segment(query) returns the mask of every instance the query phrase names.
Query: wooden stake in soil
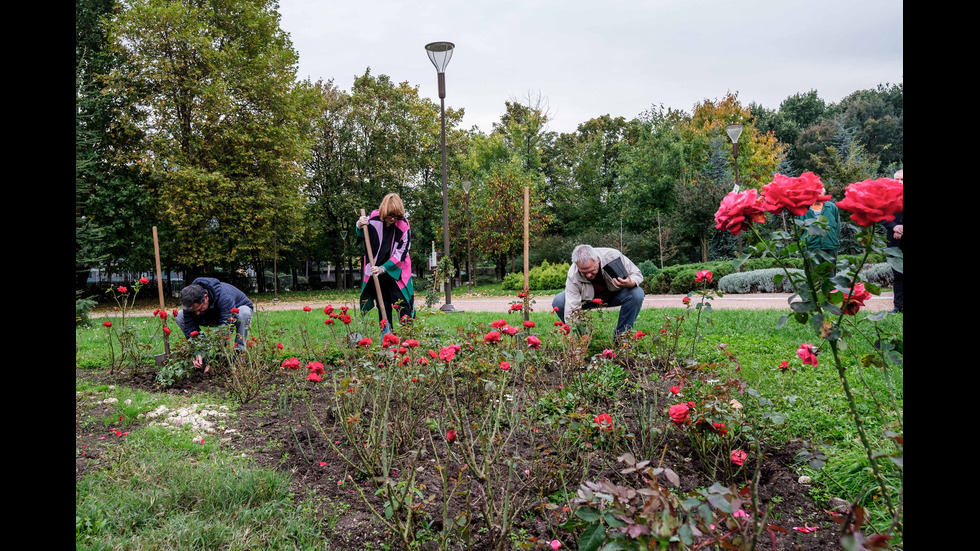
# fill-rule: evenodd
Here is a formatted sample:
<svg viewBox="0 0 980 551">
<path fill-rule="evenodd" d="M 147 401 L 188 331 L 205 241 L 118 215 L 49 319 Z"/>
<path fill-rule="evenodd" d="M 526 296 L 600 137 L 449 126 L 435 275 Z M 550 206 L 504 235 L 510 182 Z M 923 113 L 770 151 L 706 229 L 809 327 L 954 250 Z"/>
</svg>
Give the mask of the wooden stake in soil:
<svg viewBox="0 0 980 551">
<path fill-rule="evenodd" d="M 525 185 L 524 194 L 524 289 L 525 293 L 523 313 L 525 322 L 529 320 L 529 230 L 529 187 Z"/>
<path fill-rule="evenodd" d="M 157 227 L 153 225 L 152 232 L 155 253 L 156 273 L 159 301 L 161 311 L 166 311 L 164 296 L 160 255 Z M 169 335 L 164 331 L 163 337 L 165 350 L 163 358 L 155 357 L 155 362 L 158 366 L 162 364 L 170 354 L 169 339 Z M 164 327 L 166 327 L 166 320 L 162 320 Z"/>
<path fill-rule="evenodd" d="M 372 274 L 377 297 L 378 306 L 380 310 L 380 314 L 383 322 L 383 326 L 387 326 L 388 322 L 383 302 L 381 287 L 377 275 Z M 365 229 L 364 234 L 367 251 L 367 258 L 373 271 L 374 265 L 374 261 L 372 249 L 369 236 L 369 231 Z M 360 209 L 360 216 L 366 216 L 365 209 Z M 364 228 L 368 228 L 366 224 Z"/>
</svg>

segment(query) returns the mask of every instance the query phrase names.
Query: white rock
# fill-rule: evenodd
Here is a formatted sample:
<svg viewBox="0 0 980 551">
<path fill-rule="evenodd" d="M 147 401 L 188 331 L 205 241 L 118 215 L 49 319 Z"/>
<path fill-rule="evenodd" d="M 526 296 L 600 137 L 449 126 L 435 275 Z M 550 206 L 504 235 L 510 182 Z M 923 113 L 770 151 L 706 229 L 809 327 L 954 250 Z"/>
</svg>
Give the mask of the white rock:
<svg viewBox="0 0 980 551">
<path fill-rule="evenodd" d="M 810 484 L 811 482 L 811 477 L 810 477 L 806 475 L 802 475 L 801 477 L 800 475 L 798 482 L 801 484 Z"/>
</svg>

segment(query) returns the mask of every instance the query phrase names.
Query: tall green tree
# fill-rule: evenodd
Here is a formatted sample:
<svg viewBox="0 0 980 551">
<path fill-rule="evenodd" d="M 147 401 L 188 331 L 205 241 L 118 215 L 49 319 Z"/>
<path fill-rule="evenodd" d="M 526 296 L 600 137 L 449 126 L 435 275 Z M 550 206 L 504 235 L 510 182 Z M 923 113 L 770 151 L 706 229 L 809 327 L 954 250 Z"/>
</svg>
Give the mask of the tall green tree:
<svg viewBox="0 0 980 551">
<path fill-rule="evenodd" d="M 312 139 L 312 122 L 320 109 L 320 97 L 309 83 L 295 81 L 297 56 L 286 33 L 281 30 L 275 0 L 130 0 L 108 26 L 114 47 L 125 57 L 108 75 L 106 89 L 121 99 L 116 114 L 119 131 L 140 137 L 139 146 L 118 151 L 117 163 L 137 165 L 148 177 L 150 192 L 166 232 L 163 242 L 166 255 L 190 270 L 191 275 L 221 267 L 228 269 L 273 259 L 275 246 L 292 242 L 301 227 L 301 186 L 305 178 L 300 169 Z"/>
<path fill-rule="evenodd" d="M 395 83 L 386 75 L 373 76 L 369 68 L 356 79 L 349 93 L 339 89 L 331 82 L 316 84 L 326 105 L 317 121 L 316 139 L 306 169 L 310 177 L 307 192 L 309 198 L 308 215 L 313 224 L 309 240 L 316 244 L 310 255 L 340 263 L 343 250 L 340 232 L 348 230 L 348 253 L 358 255 L 362 252 L 359 243 L 352 242 L 353 224 L 360 209 L 370 212 L 378 206 L 386 193 L 396 192 L 403 198 L 412 228 L 416 254 L 432 239 L 441 244 L 442 209 L 439 105 L 419 95 L 418 87 L 405 82 Z M 463 116 L 463 110 L 446 108 L 448 161 L 454 164 L 467 140 L 466 134 L 456 130 Z M 450 167 L 449 172 L 455 175 L 459 172 Z"/>
</svg>

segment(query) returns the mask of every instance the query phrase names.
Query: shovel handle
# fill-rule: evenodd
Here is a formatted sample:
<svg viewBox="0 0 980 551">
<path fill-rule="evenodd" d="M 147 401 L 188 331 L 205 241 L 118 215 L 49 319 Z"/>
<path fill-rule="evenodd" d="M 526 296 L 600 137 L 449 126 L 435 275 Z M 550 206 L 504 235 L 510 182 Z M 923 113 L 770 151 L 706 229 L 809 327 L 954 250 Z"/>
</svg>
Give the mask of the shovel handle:
<svg viewBox="0 0 980 551">
<path fill-rule="evenodd" d="M 387 324 L 388 322 L 382 296 L 381 286 L 377 275 L 372 274 L 373 279 L 376 292 L 377 300 L 382 320 Z M 374 260 L 369 233 L 365 228 L 364 235 L 367 252 L 367 258 L 373 273 L 374 264 Z M 366 215 L 365 209 L 361 209 L 360 214 L 362 217 Z"/>
</svg>

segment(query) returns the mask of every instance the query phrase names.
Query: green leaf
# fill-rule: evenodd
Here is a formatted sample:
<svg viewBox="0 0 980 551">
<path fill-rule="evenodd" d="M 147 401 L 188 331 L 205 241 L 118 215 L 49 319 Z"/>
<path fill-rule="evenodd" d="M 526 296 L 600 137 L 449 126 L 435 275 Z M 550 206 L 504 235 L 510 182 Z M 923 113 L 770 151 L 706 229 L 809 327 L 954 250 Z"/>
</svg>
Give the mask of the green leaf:
<svg viewBox="0 0 980 551">
<path fill-rule="evenodd" d="M 595 509 L 591 507 L 582 507 L 575 510 L 575 515 L 584 520 L 588 522 L 594 522 L 598 521 L 600 517 L 599 512 Z"/>
<path fill-rule="evenodd" d="M 809 312 L 815 309 L 815 304 L 811 301 L 799 301 L 790 303 L 790 309 L 799 314 Z"/>
<path fill-rule="evenodd" d="M 694 542 L 692 530 L 688 524 L 684 524 L 679 527 L 678 534 L 681 540 L 684 544 L 689 546 L 694 544 Z"/>
<path fill-rule="evenodd" d="M 780 317 L 776 324 L 777 329 L 782 329 L 785 325 L 789 317 L 789 315 L 788 314 Z"/>
<path fill-rule="evenodd" d="M 611 511 L 607 511 L 603 513 L 603 519 L 607 525 L 613 528 L 618 528 L 626 525 L 625 522 L 615 517 L 615 515 Z"/>
<path fill-rule="evenodd" d="M 904 273 L 903 266 L 903 258 L 889 257 L 886 258 L 886 261 L 893 270 L 900 273 Z"/>
<path fill-rule="evenodd" d="M 583 532 L 578 541 L 578 547 L 580 551 L 594 551 L 598 549 L 605 539 L 605 528 L 600 524 L 590 524 Z"/>
</svg>

